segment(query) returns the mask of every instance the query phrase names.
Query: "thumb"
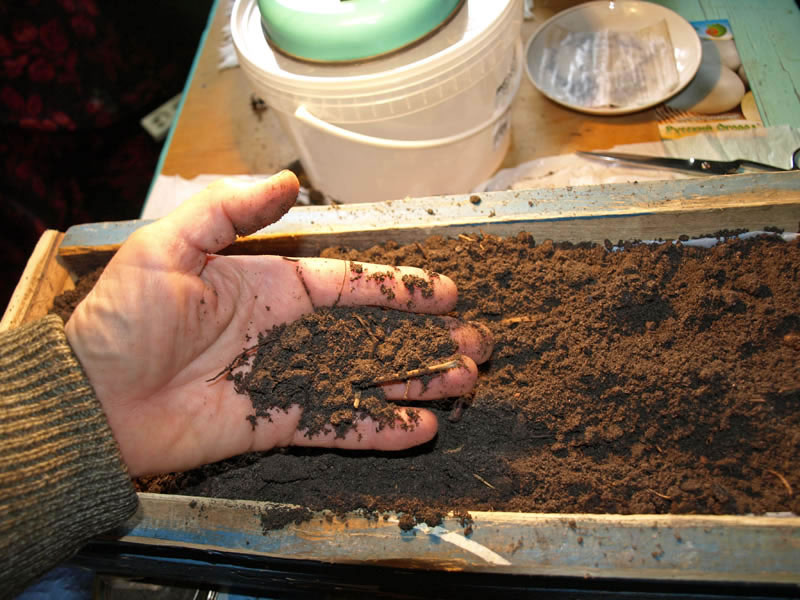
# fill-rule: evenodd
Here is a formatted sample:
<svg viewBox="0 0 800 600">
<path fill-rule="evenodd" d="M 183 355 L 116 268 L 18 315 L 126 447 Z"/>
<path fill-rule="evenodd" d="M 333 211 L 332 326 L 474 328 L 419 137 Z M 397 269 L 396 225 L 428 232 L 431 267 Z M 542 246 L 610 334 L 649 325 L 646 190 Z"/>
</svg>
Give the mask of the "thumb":
<svg viewBox="0 0 800 600">
<path fill-rule="evenodd" d="M 235 241 L 237 236 L 247 235 L 280 219 L 295 202 L 299 189 L 298 179 L 291 171 L 285 170 L 263 181 L 256 183 L 244 183 L 229 179 L 222 179 L 213 183 L 182 204 L 174 211 L 149 227 L 148 246 L 165 248 L 162 258 L 179 271 L 199 273 L 205 263 L 205 256 L 223 249 Z"/>
</svg>

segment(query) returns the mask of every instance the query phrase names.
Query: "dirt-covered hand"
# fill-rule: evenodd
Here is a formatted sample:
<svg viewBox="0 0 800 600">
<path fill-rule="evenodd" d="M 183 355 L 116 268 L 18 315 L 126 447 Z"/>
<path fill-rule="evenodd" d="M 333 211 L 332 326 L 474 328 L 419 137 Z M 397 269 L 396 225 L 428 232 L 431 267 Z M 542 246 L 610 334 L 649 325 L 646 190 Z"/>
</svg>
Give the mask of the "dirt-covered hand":
<svg viewBox="0 0 800 600">
<path fill-rule="evenodd" d="M 351 278 L 349 262 L 317 258 L 289 259 L 277 256 L 222 256 L 214 254 L 233 241 L 279 219 L 294 203 L 299 187 L 295 175 L 286 171 L 254 186 L 223 180 L 208 187 L 163 219 L 137 230 L 119 249 L 86 299 L 78 306 L 66 326 L 67 336 L 101 402 L 132 476 L 182 470 L 249 451 L 288 445 L 303 445 L 390 450 L 406 448 L 430 440 L 438 429 L 434 414 L 422 409 L 414 428 L 388 427 L 379 430 L 368 420 L 359 423 L 358 429 L 342 438 L 324 434 L 309 438 L 297 429 L 301 409 L 275 410 L 253 428 L 247 418 L 253 412 L 250 398 L 235 392 L 232 381 L 208 382 L 261 331 L 295 320 L 319 307 L 337 305 L 375 305 L 442 315 L 454 307 L 457 295 L 455 284 L 445 276 L 433 276 L 417 268 L 396 268 L 359 263 L 365 274 L 393 268 L 398 276 L 384 282 L 368 277 Z M 487 359 L 492 348 L 489 333 L 473 326 L 454 326 L 453 334 L 463 355 L 460 367 L 439 374 L 428 386 L 389 384 L 385 387 L 387 398 L 430 399 L 468 394 L 478 376 L 475 363 Z M 425 294 L 400 282 L 404 274 L 428 283 L 433 294 Z M 405 411 L 398 411 L 398 420 L 407 418 Z"/>
</svg>

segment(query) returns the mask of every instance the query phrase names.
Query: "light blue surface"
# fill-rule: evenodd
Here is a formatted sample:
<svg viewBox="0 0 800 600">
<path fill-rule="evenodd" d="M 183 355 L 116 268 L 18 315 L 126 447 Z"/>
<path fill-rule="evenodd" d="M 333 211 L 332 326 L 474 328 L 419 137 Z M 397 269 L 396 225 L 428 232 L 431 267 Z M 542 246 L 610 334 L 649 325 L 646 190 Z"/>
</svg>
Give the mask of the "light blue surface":
<svg viewBox="0 0 800 600">
<path fill-rule="evenodd" d="M 690 21 L 713 19 L 727 19 L 730 23 L 737 48 L 750 81 L 765 126 L 790 125 L 800 128 L 800 53 L 797 42 L 800 31 L 800 10 L 794 0 L 651 0 L 655 3 L 671 9 Z"/>
</svg>

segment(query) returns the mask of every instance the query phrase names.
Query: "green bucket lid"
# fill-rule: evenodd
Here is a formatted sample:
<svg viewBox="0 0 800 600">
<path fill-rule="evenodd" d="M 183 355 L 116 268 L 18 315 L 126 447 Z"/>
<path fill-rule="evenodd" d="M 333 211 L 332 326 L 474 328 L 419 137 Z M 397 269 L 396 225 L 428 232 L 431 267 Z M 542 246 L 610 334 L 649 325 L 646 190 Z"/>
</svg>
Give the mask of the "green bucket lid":
<svg viewBox="0 0 800 600">
<path fill-rule="evenodd" d="M 264 30 L 270 45 L 291 56 L 315 62 L 351 62 L 376 57 L 401 49 L 429 35 L 452 17 L 465 0 L 258 0 Z"/>
</svg>

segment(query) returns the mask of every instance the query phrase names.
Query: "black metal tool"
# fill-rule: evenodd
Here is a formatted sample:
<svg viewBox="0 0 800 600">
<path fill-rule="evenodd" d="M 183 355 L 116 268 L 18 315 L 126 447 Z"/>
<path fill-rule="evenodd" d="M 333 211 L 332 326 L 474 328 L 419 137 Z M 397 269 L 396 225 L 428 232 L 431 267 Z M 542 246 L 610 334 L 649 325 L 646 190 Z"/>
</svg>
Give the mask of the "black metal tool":
<svg viewBox="0 0 800 600">
<path fill-rule="evenodd" d="M 611 162 L 623 162 L 645 166 L 665 168 L 702 173 L 712 175 L 731 174 L 739 172 L 742 167 L 748 167 L 768 171 L 785 171 L 800 170 L 800 147 L 792 153 L 792 167 L 787 169 L 744 159 L 725 161 L 696 158 L 679 158 L 663 157 L 611 152 L 588 152 L 578 151 L 577 155 Z"/>
</svg>

